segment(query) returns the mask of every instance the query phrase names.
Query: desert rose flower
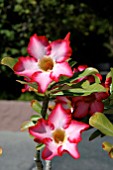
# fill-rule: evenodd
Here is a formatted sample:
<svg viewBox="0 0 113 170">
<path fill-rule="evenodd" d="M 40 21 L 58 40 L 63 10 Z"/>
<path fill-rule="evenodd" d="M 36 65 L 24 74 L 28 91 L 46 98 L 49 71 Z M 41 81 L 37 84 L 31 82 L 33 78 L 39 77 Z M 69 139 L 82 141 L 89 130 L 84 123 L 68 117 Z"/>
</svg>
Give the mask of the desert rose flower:
<svg viewBox="0 0 113 170">
<path fill-rule="evenodd" d="M 74 111 L 73 114 L 74 118 L 83 118 L 88 115 L 92 115 L 96 112 L 103 112 L 104 110 L 104 105 L 102 101 L 103 100 L 107 98 L 108 98 L 109 94 L 106 92 L 97 92 L 95 93 L 90 94 L 92 95 L 85 96 L 81 96 L 73 97 L 72 100 Z"/>
<path fill-rule="evenodd" d="M 46 144 L 45 145 L 45 147 L 43 151 L 42 152 L 42 158 L 47 160 L 51 160 L 54 156 L 63 156 L 61 155 L 65 152 L 69 153 L 72 157 L 76 159 L 80 157 L 80 155 L 77 148 L 77 144 L 82 140 L 81 136 L 81 132 L 89 128 L 89 125 L 85 124 L 85 123 L 73 120 L 72 121 L 71 113 L 67 112 L 62 106 L 61 104 L 57 104 L 50 115 L 49 114 L 48 120 L 40 119 L 39 119 L 37 124 L 36 125 L 29 128 L 29 133 L 33 136 L 35 137 L 35 141 Z"/>
<path fill-rule="evenodd" d="M 60 39 L 49 43 L 48 39 L 44 36 L 37 36 L 35 33 L 32 37 L 31 35 L 30 41 L 28 45 L 28 52 L 30 55 L 31 56 L 23 57 L 23 56 L 19 58 L 18 62 L 15 64 L 14 69 L 15 73 L 21 76 L 24 76 L 30 78 L 33 82 L 37 82 L 38 84 L 38 91 L 41 92 L 45 92 L 47 89 L 49 84 L 54 81 L 56 82 L 58 81 L 60 76 L 62 75 L 70 77 L 73 75 L 72 71 L 70 66 L 66 60 L 71 56 L 72 52 L 72 50 L 70 46 L 70 42 L 69 37 L 70 39 L 70 33 L 68 33 L 64 39 Z"/>
</svg>

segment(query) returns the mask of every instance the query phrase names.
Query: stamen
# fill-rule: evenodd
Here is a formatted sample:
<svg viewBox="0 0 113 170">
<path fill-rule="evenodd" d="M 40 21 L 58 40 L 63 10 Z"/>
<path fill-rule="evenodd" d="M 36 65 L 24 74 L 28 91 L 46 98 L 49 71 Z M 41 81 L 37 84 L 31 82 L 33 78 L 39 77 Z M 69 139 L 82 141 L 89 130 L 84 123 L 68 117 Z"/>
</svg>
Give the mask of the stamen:
<svg viewBox="0 0 113 170">
<path fill-rule="evenodd" d="M 46 56 L 42 58 L 39 62 L 39 64 L 38 64 L 41 69 L 45 71 L 49 71 L 53 69 L 54 65 L 54 63 L 51 57 L 48 57 Z"/>
<path fill-rule="evenodd" d="M 60 143 L 64 142 L 65 138 L 65 131 L 61 129 L 56 129 L 53 133 L 53 138 L 56 143 Z"/>
</svg>

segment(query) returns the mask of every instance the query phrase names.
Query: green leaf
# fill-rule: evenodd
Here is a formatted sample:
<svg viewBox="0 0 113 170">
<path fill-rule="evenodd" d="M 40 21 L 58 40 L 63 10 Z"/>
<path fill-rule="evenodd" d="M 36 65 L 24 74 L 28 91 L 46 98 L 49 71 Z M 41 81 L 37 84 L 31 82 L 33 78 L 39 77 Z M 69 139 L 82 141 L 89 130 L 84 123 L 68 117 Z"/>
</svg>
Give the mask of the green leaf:
<svg viewBox="0 0 113 170">
<path fill-rule="evenodd" d="M 31 106 L 33 109 L 34 110 L 38 113 L 41 113 L 42 106 L 41 105 L 37 100 L 32 100 L 31 102 Z"/>
<path fill-rule="evenodd" d="M 1 64 L 5 65 L 9 67 L 13 70 L 14 65 L 15 65 L 18 60 L 19 59 L 17 59 L 10 57 L 6 57 L 1 60 Z"/>
<path fill-rule="evenodd" d="M 74 74 L 72 78 L 70 78 L 70 82 L 77 80 L 77 79 L 85 77 L 91 75 L 98 73 L 99 73 L 98 70 L 92 67 L 89 67 L 85 69 L 85 70 Z"/>
<path fill-rule="evenodd" d="M 97 112 L 92 116 L 91 116 L 89 120 L 89 124 L 93 127 L 97 128 L 99 130 L 104 134 L 108 136 L 113 136 L 113 125 L 109 120 L 103 113 Z"/>
<path fill-rule="evenodd" d="M 89 138 L 89 141 L 91 141 L 96 138 L 102 135 L 100 131 L 98 130 L 97 130 L 93 132 Z"/>
<path fill-rule="evenodd" d="M 38 88 L 36 83 L 32 82 L 34 83 L 25 82 L 27 81 L 15 80 L 18 82 L 22 84 L 24 84 L 28 85 L 33 88 L 37 90 L 37 88 Z"/>
<path fill-rule="evenodd" d="M 50 89 L 51 89 L 56 86 L 58 85 L 65 84 L 72 82 L 73 82 L 78 79 L 81 78 L 91 75 L 93 75 L 97 73 L 99 73 L 97 69 L 90 67 L 87 68 L 83 71 L 75 73 L 74 74 L 72 77 L 62 81 L 60 81 L 57 83 L 52 84 L 50 87 Z"/>
<path fill-rule="evenodd" d="M 42 144 L 39 144 L 36 146 L 36 150 L 40 150 L 46 145 Z"/>
<path fill-rule="evenodd" d="M 25 121 L 21 126 L 20 130 L 23 131 L 27 130 L 28 128 L 35 125 L 32 121 Z"/>
<path fill-rule="evenodd" d="M 42 119 L 42 116 L 38 114 L 39 115 L 34 115 L 30 117 L 32 118 L 30 118 L 32 122 L 37 122 L 41 117 Z"/>
<path fill-rule="evenodd" d="M 63 91 L 56 92 L 56 94 L 54 90 L 54 94 L 51 95 L 56 96 L 60 95 L 63 96 L 61 95 L 68 96 L 77 96 L 81 95 L 84 96 L 92 94 L 90 93 L 99 92 L 106 92 L 106 89 L 101 85 L 97 83 L 96 83 L 89 85 L 88 81 L 84 82 L 81 86 L 83 88 L 74 88 L 65 90 L 61 89 Z"/>
</svg>

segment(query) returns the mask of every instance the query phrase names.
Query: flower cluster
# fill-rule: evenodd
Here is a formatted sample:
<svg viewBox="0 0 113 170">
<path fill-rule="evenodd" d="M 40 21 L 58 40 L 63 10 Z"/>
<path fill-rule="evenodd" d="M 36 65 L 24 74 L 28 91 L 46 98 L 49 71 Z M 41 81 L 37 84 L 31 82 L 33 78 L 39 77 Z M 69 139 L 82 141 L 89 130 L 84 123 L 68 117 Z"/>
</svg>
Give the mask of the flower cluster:
<svg viewBox="0 0 113 170">
<path fill-rule="evenodd" d="M 113 127 L 107 115 L 113 107 L 113 102 L 112 101 L 113 97 L 112 93 L 113 89 L 112 83 L 113 83 L 112 77 L 113 73 L 112 67 L 110 71 L 107 75 L 105 80 L 102 79 L 102 76 L 97 69 L 83 65 L 76 67 L 76 62 L 71 60 L 72 50 L 70 44 L 70 33 L 68 33 L 64 39 L 61 39 L 51 42 L 44 36 L 38 36 L 35 34 L 31 36 L 30 41 L 27 48 L 29 55 L 25 57 L 23 56 L 19 57 L 18 61 L 10 57 L 3 58 L 1 63 L 6 65 L 13 69 L 14 73 L 20 76 L 24 77 L 23 81 L 17 81 L 25 85 L 21 92 L 32 91 L 37 95 L 37 100 L 33 100 L 31 103 L 32 108 L 38 113 L 32 116 L 29 121 L 23 124 L 21 130 L 28 128 L 29 134 L 33 136 L 34 140 L 37 144 L 37 151 L 44 147 L 42 154 L 42 158 L 46 160 L 51 160 L 55 156 L 62 156 L 62 154 L 66 152 L 76 159 L 80 157 L 79 150 L 78 152 L 77 144 L 82 140 L 81 133 L 90 128 L 95 127 L 99 131 L 98 135 L 91 135 L 90 140 L 100 135 L 105 134 L 103 135 L 113 136 L 113 132 L 111 130 Z M 109 145 L 112 147 L 108 150 L 111 152 L 113 145 Z"/>
</svg>

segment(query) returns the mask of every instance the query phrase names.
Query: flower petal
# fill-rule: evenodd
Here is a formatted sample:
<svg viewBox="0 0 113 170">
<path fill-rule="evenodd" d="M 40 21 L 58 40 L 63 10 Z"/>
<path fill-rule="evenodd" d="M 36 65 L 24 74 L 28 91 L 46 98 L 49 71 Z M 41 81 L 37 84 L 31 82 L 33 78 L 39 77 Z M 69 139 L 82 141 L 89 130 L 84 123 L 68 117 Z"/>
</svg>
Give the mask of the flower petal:
<svg viewBox="0 0 113 170">
<path fill-rule="evenodd" d="M 38 91 L 44 93 L 47 89 L 49 85 L 52 81 L 52 79 L 50 77 L 50 73 L 48 72 L 37 72 L 32 75 L 32 80 L 38 83 L 39 87 L 38 86 Z"/>
<path fill-rule="evenodd" d="M 32 37 L 31 35 L 30 41 L 28 45 L 28 52 L 29 54 L 37 59 L 41 59 L 45 54 L 46 56 L 47 50 L 47 46 L 49 45 L 48 40 L 45 36 L 37 36 L 35 33 Z"/>
<path fill-rule="evenodd" d="M 38 67 L 36 59 L 32 58 L 28 56 L 26 57 L 20 57 L 18 62 L 15 64 L 13 68 L 15 73 L 19 75 L 24 76 L 31 77 L 31 76 L 34 72 L 38 71 L 39 68 Z"/>
<path fill-rule="evenodd" d="M 49 118 L 49 121 L 54 123 L 55 129 L 60 128 L 66 128 L 69 124 L 71 120 L 71 115 L 68 110 L 66 113 L 66 111 L 62 106 L 60 103 L 56 105 L 51 114 L 50 113 L 48 120 Z"/>
<path fill-rule="evenodd" d="M 66 135 L 69 141 L 74 143 L 78 143 L 79 142 L 82 140 L 81 136 L 81 132 L 89 128 L 89 125 L 85 123 L 74 120 L 72 120 L 70 125 L 69 125 L 67 129 L 65 129 L 66 133 Z"/>
<path fill-rule="evenodd" d="M 88 103 L 86 103 L 82 101 L 78 102 L 75 106 L 74 117 L 77 118 L 83 118 L 87 115 L 89 111 L 88 111 L 90 104 Z"/>
<path fill-rule="evenodd" d="M 90 105 L 90 109 L 89 112 L 91 115 L 95 113 L 96 112 L 103 112 L 104 108 L 104 104 L 100 101 L 95 101 Z"/>
<path fill-rule="evenodd" d="M 40 140 L 38 141 L 44 142 L 42 141 L 46 138 L 51 138 L 52 134 L 51 136 L 51 132 L 53 129 L 54 128 L 52 124 L 46 120 L 42 119 L 39 119 L 37 124 L 36 125 L 29 128 L 29 133 L 36 138 Z"/>
<path fill-rule="evenodd" d="M 70 46 L 70 40 L 69 42 L 68 38 L 67 38 L 63 40 L 58 40 L 54 41 L 50 44 L 51 48 L 51 52 L 50 56 L 57 62 L 61 62 L 65 61 L 71 56 L 72 52 L 72 50 Z"/>
<path fill-rule="evenodd" d="M 59 154 L 60 155 L 61 155 L 65 152 L 67 152 L 75 159 L 81 158 L 80 157 L 80 155 L 78 151 L 77 144 L 78 143 L 71 143 L 67 141 L 64 146 L 63 144 L 61 147 L 60 146 L 58 150 Z"/>
<path fill-rule="evenodd" d="M 58 153 L 58 149 L 59 145 L 57 144 L 52 140 L 47 139 L 45 142 L 45 146 L 46 145 L 43 151 L 42 152 L 42 158 L 47 160 L 51 160 L 54 156 L 58 156 L 59 154 Z"/>
<path fill-rule="evenodd" d="M 60 76 L 62 75 L 70 77 L 73 75 L 70 65 L 66 62 L 62 62 L 64 63 L 57 63 L 55 64 L 50 76 L 51 76 L 51 77 L 54 81 L 58 81 Z"/>
<path fill-rule="evenodd" d="M 100 101 L 101 101 L 109 97 L 108 93 L 104 92 L 96 92 L 98 93 L 94 93 L 97 100 Z"/>
</svg>

